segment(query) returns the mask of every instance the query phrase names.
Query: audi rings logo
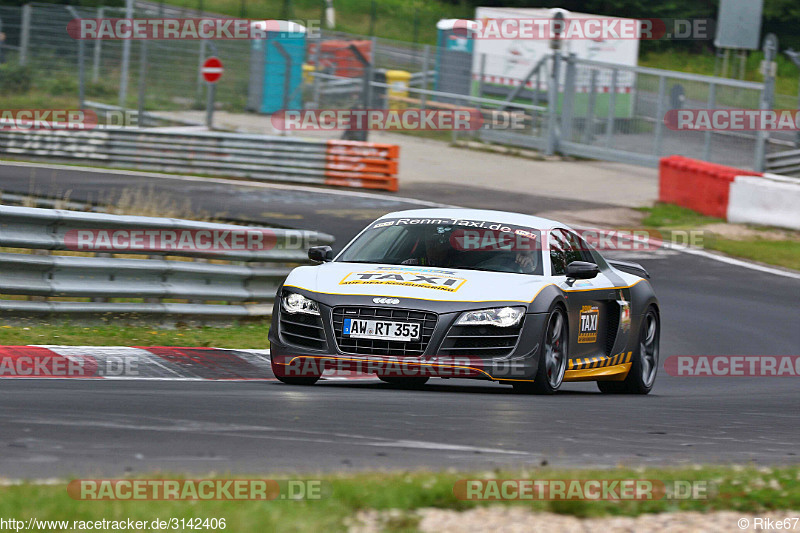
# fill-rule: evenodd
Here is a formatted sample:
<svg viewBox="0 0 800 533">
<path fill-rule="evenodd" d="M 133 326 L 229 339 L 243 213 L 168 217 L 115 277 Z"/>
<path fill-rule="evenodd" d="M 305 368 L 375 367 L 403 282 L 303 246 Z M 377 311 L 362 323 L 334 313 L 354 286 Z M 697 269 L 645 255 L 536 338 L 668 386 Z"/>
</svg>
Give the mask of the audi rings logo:
<svg viewBox="0 0 800 533">
<path fill-rule="evenodd" d="M 395 305 L 400 303 L 400 300 L 396 298 L 392 298 L 376 297 L 377 298 L 373 298 L 373 302 L 377 304 L 393 304 Z"/>
</svg>

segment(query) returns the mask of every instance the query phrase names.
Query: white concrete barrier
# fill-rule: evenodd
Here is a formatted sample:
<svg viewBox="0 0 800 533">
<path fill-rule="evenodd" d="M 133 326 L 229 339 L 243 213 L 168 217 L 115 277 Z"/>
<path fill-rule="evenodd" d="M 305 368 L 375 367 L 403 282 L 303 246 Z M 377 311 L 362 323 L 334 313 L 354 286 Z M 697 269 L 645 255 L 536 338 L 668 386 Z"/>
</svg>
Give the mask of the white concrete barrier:
<svg viewBox="0 0 800 533">
<path fill-rule="evenodd" d="M 787 177 L 771 174 L 765 174 L 761 176 L 737 176 L 730 185 L 729 200 L 727 210 L 727 221 L 734 223 L 747 223 L 779 227 L 800 230 L 800 179 Z"/>
</svg>

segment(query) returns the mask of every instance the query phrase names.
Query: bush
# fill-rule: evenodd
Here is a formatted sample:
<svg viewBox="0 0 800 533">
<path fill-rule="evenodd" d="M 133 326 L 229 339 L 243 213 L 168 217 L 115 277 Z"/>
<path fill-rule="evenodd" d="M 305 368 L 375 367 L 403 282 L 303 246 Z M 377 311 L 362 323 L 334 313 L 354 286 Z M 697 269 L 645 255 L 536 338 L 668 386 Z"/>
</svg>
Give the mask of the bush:
<svg viewBox="0 0 800 533">
<path fill-rule="evenodd" d="M 0 67 L 0 94 L 23 94 L 28 92 L 32 85 L 32 74 L 31 70 L 28 66 L 24 66 L 13 64 L 2 64 Z"/>
<path fill-rule="evenodd" d="M 56 77 L 48 79 L 44 84 L 44 88 L 50 95 L 57 96 L 77 96 L 78 92 L 78 80 L 71 77 L 62 76 L 64 77 Z"/>
</svg>

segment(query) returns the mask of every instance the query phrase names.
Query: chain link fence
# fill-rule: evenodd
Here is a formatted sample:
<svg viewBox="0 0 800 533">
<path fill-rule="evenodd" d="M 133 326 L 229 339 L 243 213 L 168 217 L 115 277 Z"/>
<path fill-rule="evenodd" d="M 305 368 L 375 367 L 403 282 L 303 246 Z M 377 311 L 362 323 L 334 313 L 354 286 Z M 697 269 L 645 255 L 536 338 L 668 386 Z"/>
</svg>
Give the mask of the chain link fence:
<svg viewBox="0 0 800 533">
<path fill-rule="evenodd" d="M 751 168 L 757 165 L 757 135 L 744 132 L 711 132 L 675 131 L 665 126 L 664 117 L 669 111 L 681 109 L 758 109 L 764 84 L 637 67 L 628 67 L 566 58 L 566 78 L 574 77 L 573 85 L 564 89 L 564 99 L 572 98 L 571 113 L 563 115 L 559 146 L 577 155 L 597 157 L 604 153 L 610 158 L 629 161 L 633 157 L 645 164 L 656 164 L 659 157 L 675 154 L 738 167 Z"/>
<path fill-rule="evenodd" d="M 129 41 L 96 39 L 83 41 L 86 94 L 88 100 L 110 105 L 118 105 L 129 109 L 162 110 L 201 109 L 205 107 L 207 87 L 200 74 L 200 67 L 205 59 L 213 55 L 218 57 L 224 62 L 225 74 L 217 83 L 216 94 L 217 105 L 227 110 L 241 112 L 247 110 L 248 90 L 251 78 L 252 42 L 245 40 L 167 40 Z M 89 8 L 49 4 L 32 3 L 18 8 L 0 7 L 0 19 L 8 36 L 4 46 L 0 47 L 6 55 L 15 54 L 13 60 L 29 65 L 42 86 L 53 94 L 78 94 L 79 57 L 80 41 L 71 38 L 65 30 L 69 21 L 75 18 L 125 18 L 125 9 L 108 7 Z M 363 68 L 357 61 L 338 58 L 332 68 L 331 63 L 338 51 L 356 43 L 377 69 L 417 72 L 432 67 L 431 47 L 379 38 L 370 38 L 326 31 L 319 37 L 308 41 L 307 62 L 322 71 L 351 78 L 363 76 Z M 199 16 L 198 12 L 137 2 L 133 14 L 135 18 L 173 17 L 180 18 Z M 129 46 L 129 60 L 125 69 L 124 50 Z"/>
<path fill-rule="evenodd" d="M 655 165 L 661 156 L 675 154 L 747 168 L 759 168 L 763 154 L 793 148 L 797 137 L 790 133 L 766 136 L 745 132 L 697 132 L 669 130 L 663 123 L 664 114 L 673 109 L 757 109 L 764 90 L 764 84 L 661 70 L 588 61 L 568 56 L 502 57 L 344 33 L 325 31 L 307 38 L 300 65 L 302 82 L 292 85 L 288 100 L 302 107 L 339 109 L 415 107 L 441 109 L 456 106 L 482 110 L 492 125 L 504 113 L 521 113 L 523 127 L 514 130 L 492 126 L 454 136 L 580 156 Z M 124 9 L 107 7 L 91 8 L 35 3 L 18 8 L 0 7 L 0 22 L 6 39 L 0 48 L 4 61 L 28 64 L 38 85 L 50 95 L 72 97 L 79 92 L 80 50 L 82 46 L 85 101 L 149 112 L 196 110 L 205 108 L 207 85 L 199 74 L 202 61 L 213 55 L 223 60 L 225 72 L 216 87 L 217 108 L 235 112 L 254 111 L 252 94 L 255 77 L 266 86 L 278 85 L 254 69 L 254 41 L 222 40 L 78 41 L 66 34 L 67 23 L 74 18 L 125 17 Z M 199 12 L 138 2 L 133 17 L 197 17 Z M 506 76 L 502 72 L 519 72 L 522 63 L 529 72 L 526 78 Z M 396 78 L 396 71 L 406 72 L 405 78 Z M 129 61 L 123 60 L 128 46 Z"/>
</svg>

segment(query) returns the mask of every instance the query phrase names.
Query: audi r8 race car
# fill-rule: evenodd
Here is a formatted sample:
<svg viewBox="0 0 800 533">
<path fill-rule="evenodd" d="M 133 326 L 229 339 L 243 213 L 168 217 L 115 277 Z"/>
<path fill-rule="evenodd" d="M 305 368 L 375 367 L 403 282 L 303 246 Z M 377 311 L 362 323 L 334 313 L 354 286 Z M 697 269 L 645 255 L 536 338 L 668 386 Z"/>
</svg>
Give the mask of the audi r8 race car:
<svg viewBox="0 0 800 533">
<path fill-rule="evenodd" d="M 554 394 L 565 381 L 596 381 L 601 392 L 647 394 L 653 387 L 659 363 L 660 309 L 646 271 L 640 265 L 606 260 L 577 232 L 558 222 L 526 215 L 496 211 L 465 209 L 423 209 L 390 213 L 369 224 L 335 258 L 329 246 L 310 248 L 309 258 L 321 264 L 294 268 L 277 292 L 270 333 L 272 369 L 279 380 L 291 384 L 314 384 L 326 370 L 376 374 L 379 379 L 402 386 L 421 386 L 431 377 L 484 379 L 512 385 L 519 392 Z"/>
</svg>

